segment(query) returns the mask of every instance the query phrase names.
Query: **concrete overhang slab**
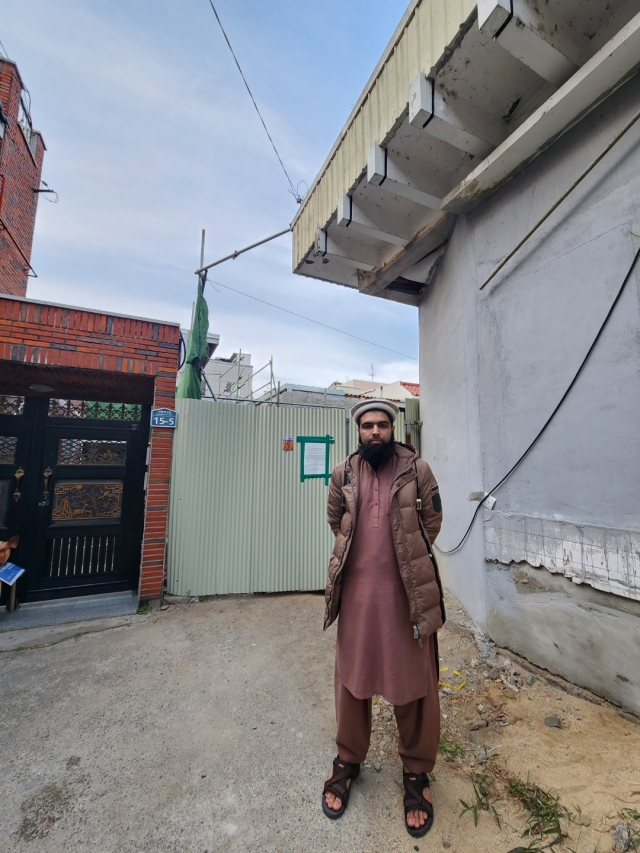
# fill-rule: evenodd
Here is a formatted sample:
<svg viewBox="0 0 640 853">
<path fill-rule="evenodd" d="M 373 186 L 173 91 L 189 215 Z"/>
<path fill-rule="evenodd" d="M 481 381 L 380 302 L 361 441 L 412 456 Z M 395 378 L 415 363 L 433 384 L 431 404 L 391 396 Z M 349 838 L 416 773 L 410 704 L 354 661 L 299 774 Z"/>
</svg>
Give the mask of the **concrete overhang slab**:
<svg viewBox="0 0 640 853">
<path fill-rule="evenodd" d="M 294 272 L 358 288 L 361 292 L 416 304 L 433 273 L 454 222 L 454 214 L 470 209 L 537 154 L 628 76 L 640 51 L 632 33 L 634 4 L 623 0 L 569 0 L 552 11 L 557 28 L 546 33 L 534 0 L 517 0 L 518 19 L 527 20 L 534 44 L 538 36 L 583 66 L 558 90 L 522 59 L 515 56 L 478 25 L 476 7 L 461 6 L 457 33 L 449 21 L 443 30 L 451 40 L 437 56 L 424 40 L 425 9 L 441 5 L 440 0 L 414 1 L 392 48 L 388 49 L 358 103 L 363 113 L 353 113 L 294 221 Z M 436 132 L 431 134 L 410 107 L 410 86 L 415 81 L 423 80 L 423 119 L 437 120 Z M 324 234 L 324 251 L 319 254 L 317 234 Z M 404 88 L 407 99 L 403 107 L 401 93 Z M 602 45 L 605 31 L 611 40 Z M 393 109 L 387 106 L 393 92 Z"/>
<path fill-rule="evenodd" d="M 361 292 L 371 295 L 378 295 L 390 285 L 407 270 L 444 248 L 454 226 L 455 216 L 448 213 L 440 213 L 415 234 L 406 246 L 394 253 L 392 257 L 379 269 L 360 277 L 359 288 Z"/>
<path fill-rule="evenodd" d="M 637 69 L 640 62 L 640 12 L 630 21 L 517 129 L 443 199 L 442 209 L 453 213 L 468 212 L 488 193 L 493 191 L 507 180 L 518 169 L 529 162 L 627 79 Z"/>
</svg>

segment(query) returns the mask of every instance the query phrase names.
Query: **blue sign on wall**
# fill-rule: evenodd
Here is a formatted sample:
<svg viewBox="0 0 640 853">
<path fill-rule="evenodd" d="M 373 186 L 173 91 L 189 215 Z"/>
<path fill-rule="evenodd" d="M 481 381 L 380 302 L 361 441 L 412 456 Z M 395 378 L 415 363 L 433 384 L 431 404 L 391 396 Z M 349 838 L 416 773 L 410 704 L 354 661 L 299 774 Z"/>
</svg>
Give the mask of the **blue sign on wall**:
<svg viewBox="0 0 640 853">
<path fill-rule="evenodd" d="M 155 427 L 176 428 L 177 424 L 177 415 L 176 411 L 168 408 L 158 408 L 151 411 L 151 427 Z"/>
</svg>

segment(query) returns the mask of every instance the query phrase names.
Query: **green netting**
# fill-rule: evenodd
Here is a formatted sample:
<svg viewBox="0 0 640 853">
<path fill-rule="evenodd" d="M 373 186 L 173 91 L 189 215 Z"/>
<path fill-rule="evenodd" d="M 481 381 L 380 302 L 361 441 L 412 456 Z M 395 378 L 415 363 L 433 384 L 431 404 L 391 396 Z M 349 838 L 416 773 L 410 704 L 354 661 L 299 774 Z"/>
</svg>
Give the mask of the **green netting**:
<svg viewBox="0 0 640 853">
<path fill-rule="evenodd" d="M 198 278 L 198 293 L 193 318 L 193 324 L 189 337 L 189 343 L 185 363 L 176 394 L 180 398 L 201 399 L 202 394 L 201 387 L 201 365 L 208 352 L 207 342 L 208 326 L 208 307 L 203 295 L 203 277 Z"/>
</svg>

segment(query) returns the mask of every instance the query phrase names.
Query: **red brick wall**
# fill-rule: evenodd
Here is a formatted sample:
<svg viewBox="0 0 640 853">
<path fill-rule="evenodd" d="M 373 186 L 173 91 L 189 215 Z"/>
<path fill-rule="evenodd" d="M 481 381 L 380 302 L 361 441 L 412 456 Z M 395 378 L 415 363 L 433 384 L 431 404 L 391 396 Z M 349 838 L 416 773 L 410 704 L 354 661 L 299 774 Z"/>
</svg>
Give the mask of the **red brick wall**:
<svg viewBox="0 0 640 853">
<path fill-rule="evenodd" d="M 0 99 L 4 115 L 8 117 L 9 122 L 0 141 L 0 293 L 22 296 L 26 294 L 27 280 L 29 271 L 36 213 L 39 195 L 32 190 L 39 188 L 45 146 L 39 133 L 35 132 L 29 146 L 18 121 L 22 83 L 16 66 L 8 61 L 0 59 Z"/>
<path fill-rule="evenodd" d="M 157 428 L 151 431 L 151 453 L 148 479 L 139 592 L 140 600 L 148 600 L 161 597 L 164 583 L 166 531 L 167 527 L 173 434 L 173 429 Z M 173 372 L 156 374 L 154 407 L 166 407 L 173 408 L 175 396 L 176 372 L 174 367 Z"/>
<path fill-rule="evenodd" d="M 173 408 L 174 403 L 180 328 L 175 325 L 110 315 L 79 309 L 49 305 L 0 296 L 0 371 L 11 361 L 33 366 L 40 365 L 43 370 L 79 368 L 78 375 L 95 386 L 96 377 L 108 377 L 116 372 L 124 384 L 128 377 L 150 377 L 154 381 L 153 406 Z M 161 597 L 163 587 L 173 430 L 164 428 L 151 429 L 149 465 L 139 591 L 142 600 Z"/>
</svg>

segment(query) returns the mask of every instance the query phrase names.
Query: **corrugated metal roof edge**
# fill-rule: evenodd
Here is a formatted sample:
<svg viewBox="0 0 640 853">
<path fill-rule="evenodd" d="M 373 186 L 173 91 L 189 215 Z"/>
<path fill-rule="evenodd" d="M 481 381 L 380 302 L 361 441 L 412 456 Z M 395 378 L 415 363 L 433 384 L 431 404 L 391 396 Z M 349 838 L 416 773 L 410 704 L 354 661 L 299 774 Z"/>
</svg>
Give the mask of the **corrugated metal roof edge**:
<svg viewBox="0 0 640 853">
<path fill-rule="evenodd" d="M 306 205 L 306 201 L 312 194 L 325 172 L 337 149 L 345 137 L 350 127 L 365 101 L 369 95 L 375 81 L 381 74 L 389 58 L 399 41 L 404 30 L 409 24 L 415 13 L 416 8 L 421 4 L 422 0 L 412 0 L 396 28 L 381 57 L 376 65 L 361 94 L 348 117 L 348 118 L 310 187 L 304 199 L 291 223 L 292 230 Z"/>
</svg>

